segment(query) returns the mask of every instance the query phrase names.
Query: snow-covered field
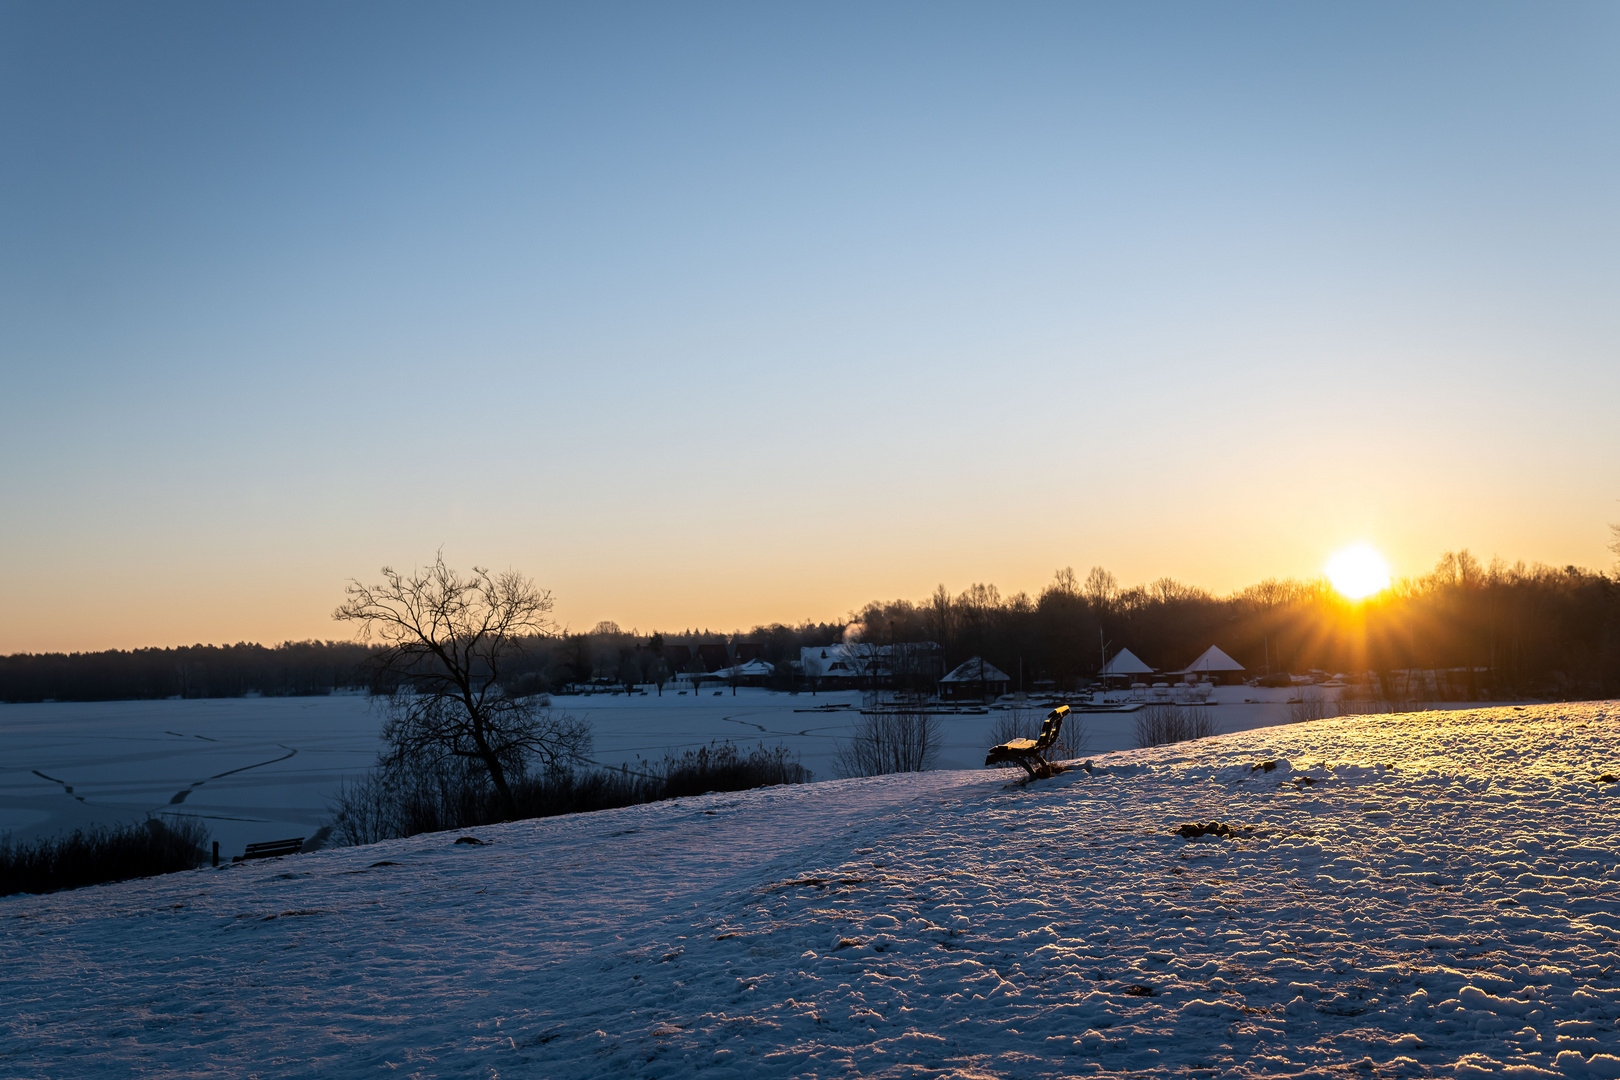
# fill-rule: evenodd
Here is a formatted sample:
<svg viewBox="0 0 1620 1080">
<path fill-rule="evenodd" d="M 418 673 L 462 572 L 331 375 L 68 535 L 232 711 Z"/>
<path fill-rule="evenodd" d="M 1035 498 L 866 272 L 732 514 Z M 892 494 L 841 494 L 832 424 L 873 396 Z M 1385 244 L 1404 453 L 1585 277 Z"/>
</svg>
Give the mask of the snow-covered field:
<svg viewBox="0 0 1620 1080">
<path fill-rule="evenodd" d="M 329 818 L 329 800 L 343 780 L 368 770 L 377 755 L 379 719 L 364 696 L 346 694 L 329 697 L 0 705 L 0 832 L 22 841 L 80 826 L 142 820 L 149 814 L 202 819 L 226 854 L 239 853 L 248 843 L 312 834 Z M 554 707 L 591 720 L 595 732 L 595 760 L 610 765 L 678 753 L 716 740 L 789 746 L 820 779 L 833 777 L 833 745 L 848 735 L 861 703 L 857 692 L 793 695 L 746 688 L 694 695 L 557 697 Z M 1218 690 L 1228 701 L 1215 711 L 1225 732 L 1286 721 L 1285 692 L 1235 687 Z M 972 768 L 982 765 L 987 731 L 1000 713 L 944 717 L 941 768 Z M 1086 719 L 1092 752 L 1132 746 L 1131 714 L 1103 714 Z"/>
<path fill-rule="evenodd" d="M 1079 1073 L 1302 1076 L 1619 1076 L 1620 784 L 1596 779 L 1620 770 L 1620 703 L 1333 719 L 1094 759 L 1095 767 L 1019 788 L 1008 773 L 974 770 L 777 788 L 479 829 L 480 846 L 442 834 L 0 903 L 1 1075 L 460 1076 L 1065 1076 Z M 1182 839 L 1176 826 L 1215 818 L 1237 827 L 1233 838 Z"/>
</svg>

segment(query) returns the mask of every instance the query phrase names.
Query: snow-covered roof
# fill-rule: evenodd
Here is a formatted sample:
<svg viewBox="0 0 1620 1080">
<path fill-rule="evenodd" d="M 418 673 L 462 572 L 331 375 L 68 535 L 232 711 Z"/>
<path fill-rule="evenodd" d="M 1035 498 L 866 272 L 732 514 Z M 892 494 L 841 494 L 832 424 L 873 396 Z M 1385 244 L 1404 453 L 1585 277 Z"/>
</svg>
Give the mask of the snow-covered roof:
<svg viewBox="0 0 1620 1080">
<path fill-rule="evenodd" d="M 1155 670 L 1143 662 L 1128 649 L 1123 649 L 1106 663 L 1101 671 L 1101 675 L 1119 675 L 1150 674 Z"/>
<path fill-rule="evenodd" d="M 973 657 L 942 678 L 941 682 L 990 682 L 1003 681 L 1010 682 L 1010 677 L 991 664 L 978 657 Z"/>
<path fill-rule="evenodd" d="M 717 679 L 721 680 L 773 675 L 775 670 L 773 666 L 761 659 L 754 659 L 742 664 L 724 668 L 708 673 L 699 673 L 697 677 L 704 679 Z"/>
<path fill-rule="evenodd" d="M 815 677 L 852 677 L 874 673 L 878 665 L 878 650 L 868 643 L 855 642 L 801 647 L 801 659 L 806 674 Z"/>
<path fill-rule="evenodd" d="M 1246 669 L 1218 647 L 1211 645 L 1208 649 L 1182 671 L 1177 673 L 1219 672 L 1242 671 Z"/>
</svg>

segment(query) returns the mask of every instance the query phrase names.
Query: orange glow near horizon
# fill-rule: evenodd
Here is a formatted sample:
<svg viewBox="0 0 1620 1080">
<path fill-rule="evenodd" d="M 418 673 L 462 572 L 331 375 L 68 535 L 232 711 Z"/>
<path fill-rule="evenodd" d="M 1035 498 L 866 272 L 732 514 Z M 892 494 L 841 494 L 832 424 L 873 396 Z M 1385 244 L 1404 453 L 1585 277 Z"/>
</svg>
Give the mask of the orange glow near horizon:
<svg viewBox="0 0 1620 1080">
<path fill-rule="evenodd" d="M 1335 553 L 1325 565 L 1324 570 L 1334 588 L 1348 599 L 1361 600 L 1384 590 L 1390 583 L 1391 575 L 1388 563 L 1378 551 L 1366 544 L 1357 544 Z"/>
</svg>

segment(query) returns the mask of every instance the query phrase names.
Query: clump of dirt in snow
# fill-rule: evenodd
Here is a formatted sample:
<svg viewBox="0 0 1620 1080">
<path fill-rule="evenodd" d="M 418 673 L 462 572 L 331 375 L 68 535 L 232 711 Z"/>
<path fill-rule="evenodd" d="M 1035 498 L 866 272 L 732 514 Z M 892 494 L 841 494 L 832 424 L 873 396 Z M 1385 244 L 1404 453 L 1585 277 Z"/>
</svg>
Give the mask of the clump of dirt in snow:
<svg viewBox="0 0 1620 1080">
<path fill-rule="evenodd" d="M 1176 834 L 1188 839 L 1206 836 L 1230 837 L 1243 833 L 1253 832 L 1252 826 L 1241 826 L 1235 829 L 1231 825 L 1215 821 L 1205 823 L 1192 823 L 1184 824 L 1176 830 Z"/>
<path fill-rule="evenodd" d="M 1240 784 L 1252 780 L 1281 785 L 1295 779 L 1296 771 L 1292 762 L 1282 758 L 1235 764 L 1217 770 L 1215 778 L 1218 782 L 1229 784 Z"/>
</svg>

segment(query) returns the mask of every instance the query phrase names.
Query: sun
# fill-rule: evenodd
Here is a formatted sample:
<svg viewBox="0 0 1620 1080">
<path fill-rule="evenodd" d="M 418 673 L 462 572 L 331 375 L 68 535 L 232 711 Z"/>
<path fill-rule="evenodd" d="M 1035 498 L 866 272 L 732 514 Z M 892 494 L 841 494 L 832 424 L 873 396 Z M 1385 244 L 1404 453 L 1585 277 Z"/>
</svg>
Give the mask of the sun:
<svg viewBox="0 0 1620 1080">
<path fill-rule="evenodd" d="M 1329 559 L 1324 569 L 1333 587 L 1348 599 L 1359 600 L 1380 592 L 1389 585 L 1391 575 L 1388 564 L 1376 550 L 1365 544 L 1357 544 L 1339 551 Z"/>
</svg>

